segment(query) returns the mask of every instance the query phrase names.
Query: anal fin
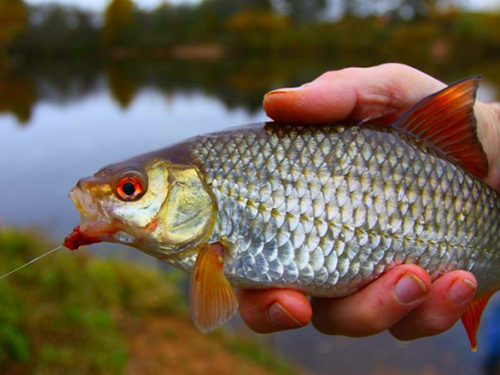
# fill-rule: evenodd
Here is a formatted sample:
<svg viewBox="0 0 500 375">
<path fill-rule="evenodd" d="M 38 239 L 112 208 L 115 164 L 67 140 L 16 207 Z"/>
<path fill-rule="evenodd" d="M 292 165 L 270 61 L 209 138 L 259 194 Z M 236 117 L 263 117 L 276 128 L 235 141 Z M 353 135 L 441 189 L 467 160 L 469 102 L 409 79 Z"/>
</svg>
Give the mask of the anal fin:
<svg viewBox="0 0 500 375">
<path fill-rule="evenodd" d="M 190 289 L 190 310 L 192 319 L 197 328 L 204 333 L 210 332 L 230 319 L 237 309 L 238 305 L 237 299 L 232 288 L 223 271 L 224 248 L 221 243 L 205 244 L 200 250 L 191 276 Z"/>
<path fill-rule="evenodd" d="M 461 319 L 467 333 L 470 343 L 472 352 L 473 351 L 474 353 L 477 349 L 477 332 L 479 327 L 481 316 L 489 300 L 493 294 L 493 292 L 489 292 L 481 295 L 476 298 L 472 301 L 463 315 Z"/>
</svg>

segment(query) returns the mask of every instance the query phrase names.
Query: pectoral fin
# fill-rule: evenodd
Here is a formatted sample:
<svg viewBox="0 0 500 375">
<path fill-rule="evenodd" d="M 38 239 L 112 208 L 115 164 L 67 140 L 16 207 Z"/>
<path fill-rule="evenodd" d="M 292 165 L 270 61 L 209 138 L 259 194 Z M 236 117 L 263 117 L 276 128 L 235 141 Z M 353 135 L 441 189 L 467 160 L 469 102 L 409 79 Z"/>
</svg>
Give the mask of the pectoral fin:
<svg viewBox="0 0 500 375">
<path fill-rule="evenodd" d="M 472 351 L 475 352 L 477 348 L 477 333 L 479 326 L 481 316 L 489 300 L 493 294 L 492 292 L 481 295 L 472 301 L 467 309 L 461 318 L 469 339 Z"/>
<path fill-rule="evenodd" d="M 190 291 L 190 309 L 192 318 L 198 329 L 204 333 L 210 332 L 230 319 L 237 309 L 238 305 L 237 299 L 229 282 L 223 272 L 224 246 L 218 243 L 204 245 L 200 250 L 191 276 Z"/>
</svg>

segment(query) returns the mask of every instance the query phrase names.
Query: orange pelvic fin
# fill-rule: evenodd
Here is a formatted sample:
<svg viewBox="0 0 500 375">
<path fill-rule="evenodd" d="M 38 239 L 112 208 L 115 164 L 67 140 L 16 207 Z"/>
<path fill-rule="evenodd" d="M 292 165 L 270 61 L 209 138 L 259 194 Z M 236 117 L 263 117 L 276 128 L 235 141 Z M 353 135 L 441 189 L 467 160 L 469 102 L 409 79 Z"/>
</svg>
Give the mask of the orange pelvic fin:
<svg viewBox="0 0 500 375">
<path fill-rule="evenodd" d="M 477 127 L 473 109 L 478 85 L 479 77 L 475 76 L 458 82 L 440 91 L 425 98 L 411 108 L 399 119 L 392 125 L 407 133 L 431 145 L 458 165 L 478 177 L 485 178 L 488 174 L 488 160 L 477 136 Z"/>
<path fill-rule="evenodd" d="M 481 316 L 490 298 L 493 294 L 493 292 L 489 292 L 478 297 L 473 300 L 463 315 L 461 319 L 467 333 L 470 343 L 472 352 L 473 351 L 474 353 L 477 349 L 477 332 L 479 327 Z"/>
<path fill-rule="evenodd" d="M 204 333 L 210 332 L 230 319 L 237 309 L 238 303 L 233 290 L 223 271 L 224 248 L 221 243 L 205 244 L 200 250 L 191 276 L 190 291 L 190 309 L 192 318 L 198 329 Z"/>
</svg>

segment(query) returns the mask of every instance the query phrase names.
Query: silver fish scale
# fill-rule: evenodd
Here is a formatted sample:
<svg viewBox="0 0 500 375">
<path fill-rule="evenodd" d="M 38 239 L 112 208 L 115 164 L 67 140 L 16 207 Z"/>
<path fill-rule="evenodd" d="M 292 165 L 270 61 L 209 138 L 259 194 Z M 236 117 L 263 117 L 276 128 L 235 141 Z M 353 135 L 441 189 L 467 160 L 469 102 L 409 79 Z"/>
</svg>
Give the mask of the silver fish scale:
<svg viewBox="0 0 500 375">
<path fill-rule="evenodd" d="M 225 273 L 234 285 L 245 287 L 284 287 L 295 288 L 315 296 L 335 297 L 350 294 L 395 265 L 403 263 L 416 263 L 426 269 L 435 278 L 446 271 L 459 268 L 472 271 L 478 279 L 481 291 L 500 286 L 496 271 L 500 263 L 500 199 L 495 191 L 416 141 L 389 129 L 382 130 L 369 127 L 320 126 L 316 127 L 258 125 L 196 138 L 191 142 L 191 156 L 218 200 L 218 220 L 210 241 L 227 241 L 230 253 L 225 259 Z"/>
</svg>

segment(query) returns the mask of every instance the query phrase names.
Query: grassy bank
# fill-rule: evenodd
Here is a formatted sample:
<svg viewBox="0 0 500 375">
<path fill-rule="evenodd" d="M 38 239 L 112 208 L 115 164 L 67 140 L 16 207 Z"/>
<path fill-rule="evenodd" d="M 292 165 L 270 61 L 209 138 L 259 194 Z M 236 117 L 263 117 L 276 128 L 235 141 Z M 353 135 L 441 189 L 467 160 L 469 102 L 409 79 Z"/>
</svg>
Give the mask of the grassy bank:
<svg viewBox="0 0 500 375">
<path fill-rule="evenodd" d="M 160 272 L 126 262 L 107 261 L 89 256 L 84 251 L 72 253 L 62 251 L 0 282 L 0 374 L 163 374 L 205 373 L 208 369 L 222 373 L 259 374 L 276 374 L 293 372 L 290 367 L 275 359 L 270 352 L 251 341 L 222 332 L 206 336 L 195 331 L 187 317 L 186 301 L 177 288 L 178 274 Z M 52 245 L 38 235 L 9 229 L 0 231 L 0 275 L 49 250 Z"/>
</svg>

